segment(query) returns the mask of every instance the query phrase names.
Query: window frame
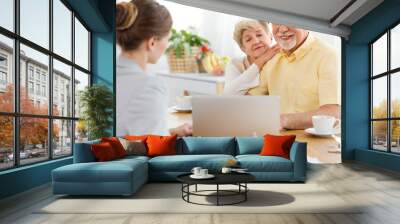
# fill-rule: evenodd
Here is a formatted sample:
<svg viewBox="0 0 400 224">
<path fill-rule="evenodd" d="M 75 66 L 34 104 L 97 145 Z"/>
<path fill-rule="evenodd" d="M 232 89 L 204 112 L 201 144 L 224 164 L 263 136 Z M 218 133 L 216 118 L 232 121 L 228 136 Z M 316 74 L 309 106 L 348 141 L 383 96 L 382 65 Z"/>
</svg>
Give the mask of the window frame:
<svg viewBox="0 0 400 224">
<path fill-rule="evenodd" d="M 4 112 L 0 111 L 0 116 L 9 117 L 13 118 L 13 166 L 10 167 L 0 168 L 0 172 L 21 167 L 45 162 L 51 160 L 73 156 L 75 139 L 75 126 L 80 117 L 75 117 L 75 108 L 72 107 L 70 116 L 59 116 L 53 115 L 53 99 L 54 95 L 53 88 L 53 60 L 57 60 L 71 67 L 71 91 L 72 95 L 71 104 L 74 105 L 75 101 L 75 69 L 76 69 L 88 75 L 89 81 L 88 86 L 92 86 L 91 51 L 92 47 L 91 43 L 92 31 L 83 20 L 72 8 L 65 0 L 59 0 L 71 13 L 70 24 L 71 22 L 71 58 L 68 59 L 54 52 L 53 46 L 53 23 L 54 19 L 53 15 L 53 0 L 48 0 L 49 4 L 49 45 L 48 49 L 27 39 L 20 35 L 20 0 L 14 0 L 13 3 L 14 16 L 13 21 L 14 30 L 12 31 L 0 26 L 0 34 L 8 38 L 12 39 L 13 43 L 12 62 L 12 73 L 14 81 L 13 105 L 14 109 L 13 112 Z M 45 90 L 49 93 L 44 92 L 48 97 L 48 111 L 46 115 L 21 113 L 20 108 L 20 89 L 21 85 L 20 68 L 21 63 L 20 48 L 21 44 L 48 56 L 49 59 L 46 84 Z M 21 164 L 20 153 L 20 118 L 42 118 L 47 119 L 48 124 L 47 149 L 48 153 L 47 158 L 36 162 Z M 54 151 L 53 143 L 53 121 L 60 120 L 71 121 L 71 153 L 67 155 L 57 156 L 53 155 Z M 88 70 L 75 63 L 75 18 L 79 21 L 88 32 Z M 33 70 L 33 79 L 30 79 L 30 75 L 28 71 L 31 66 L 27 62 L 26 82 L 33 81 L 34 85 L 39 82 L 42 85 L 41 75 L 43 71 L 39 73 L 39 80 L 36 80 L 36 69 Z M 37 95 L 42 97 L 42 94 Z"/>
<path fill-rule="evenodd" d="M 396 75 L 400 71 L 400 67 L 395 68 L 391 69 L 391 50 L 392 52 L 391 43 L 391 32 L 395 27 L 400 26 L 400 20 L 392 25 L 368 44 L 369 48 L 369 104 L 370 102 L 369 109 L 369 133 L 369 150 L 384 152 L 398 155 L 400 152 L 393 152 L 392 149 L 392 125 L 391 125 L 393 121 L 400 121 L 400 117 L 392 117 L 392 101 L 391 94 L 392 88 L 391 84 L 392 76 Z M 387 95 L 387 103 L 386 107 L 387 113 L 385 118 L 373 118 L 373 81 L 382 77 L 386 77 Z M 382 73 L 374 75 L 373 72 L 373 44 L 377 42 L 383 35 L 387 35 L 387 53 L 386 51 L 387 60 L 386 71 Z M 373 122 L 377 121 L 386 121 L 387 130 L 386 131 L 387 138 L 386 139 L 386 151 L 374 148 L 374 143 Z"/>
</svg>

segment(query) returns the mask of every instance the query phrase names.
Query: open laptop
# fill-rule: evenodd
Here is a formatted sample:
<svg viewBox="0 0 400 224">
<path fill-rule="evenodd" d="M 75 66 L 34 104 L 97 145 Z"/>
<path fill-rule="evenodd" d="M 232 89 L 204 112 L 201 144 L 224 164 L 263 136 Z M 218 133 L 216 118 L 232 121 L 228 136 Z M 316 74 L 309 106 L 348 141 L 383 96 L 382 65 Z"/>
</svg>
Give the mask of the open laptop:
<svg viewBox="0 0 400 224">
<path fill-rule="evenodd" d="M 267 133 L 272 134 L 279 134 L 280 126 L 280 100 L 278 96 L 193 96 L 192 101 L 193 131 L 193 136 L 262 136 Z"/>
</svg>

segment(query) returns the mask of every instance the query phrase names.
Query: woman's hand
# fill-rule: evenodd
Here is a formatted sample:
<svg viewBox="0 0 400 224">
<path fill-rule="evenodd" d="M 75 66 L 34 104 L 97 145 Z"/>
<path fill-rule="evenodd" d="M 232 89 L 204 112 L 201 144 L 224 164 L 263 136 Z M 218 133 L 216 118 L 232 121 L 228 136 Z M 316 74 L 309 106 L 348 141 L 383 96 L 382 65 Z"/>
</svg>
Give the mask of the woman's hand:
<svg viewBox="0 0 400 224">
<path fill-rule="evenodd" d="M 192 135 L 193 131 L 192 125 L 187 123 L 184 124 L 179 126 L 175 128 L 170 129 L 170 133 L 171 135 L 175 135 L 175 134 L 179 136 L 179 137 L 190 136 Z"/>
<path fill-rule="evenodd" d="M 276 44 L 276 45 L 269 49 L 263 54 L 254 61 L 254 65 L 255 63 L 258 68 L 260 72 L 261 71 L 265 64 L 279 52 L 280 48 L 280 46 Z"/>
</svg>

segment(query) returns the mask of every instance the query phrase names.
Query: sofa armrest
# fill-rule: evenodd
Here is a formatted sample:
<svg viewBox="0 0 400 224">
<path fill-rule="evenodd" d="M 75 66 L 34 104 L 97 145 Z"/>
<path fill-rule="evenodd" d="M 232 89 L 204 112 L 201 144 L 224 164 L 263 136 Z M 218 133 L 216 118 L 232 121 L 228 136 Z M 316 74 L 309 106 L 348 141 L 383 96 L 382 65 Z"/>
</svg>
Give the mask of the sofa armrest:
<svg viewBox="0 0 400 224">
<path fill-rule="evenodd" d="M 293 173 L 294 173 L 293 177 L 295 181 L 304 181 L 306 180 L 307 166 L 307 143 L 303 142 L 294 142 L 291 148 L 290 153 L 290 159 L 293 163 L 294 169 Z"/>
<path fill-rule="evenodd" d="M 74 146 L 73 159 L 73 163 L 78 163 L 95 162 L 96 160 L 91 150 L 91 145 L 100 143 L 99 139 L 94 141 L 85 142 L 79 143 L 75 143 Z"/>
</svg>

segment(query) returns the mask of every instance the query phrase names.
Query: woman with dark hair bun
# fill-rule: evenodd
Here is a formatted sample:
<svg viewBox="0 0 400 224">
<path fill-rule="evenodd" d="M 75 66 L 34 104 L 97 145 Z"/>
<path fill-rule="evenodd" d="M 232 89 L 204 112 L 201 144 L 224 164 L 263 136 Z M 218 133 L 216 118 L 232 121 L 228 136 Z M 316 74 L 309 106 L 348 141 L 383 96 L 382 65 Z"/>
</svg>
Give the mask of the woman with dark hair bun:
<svg viewBox="0 0 400 224">
<path fill-rule="evenodd" d="M 147 74 L 147 63 L 155 64 L 167 48 L 172 26 L 172 19 L 168 10 L 163 6 L 153 0 L 134 0 L 129 2 L 118 3 L 116 17 L 116 36 L 118 45 L 121 47 L 121 53 L 118 57 L 117 62 L 117 135 L 143 135 L 147 134 L 162 135 L 173 135 L 184 136 L 191 135 L 192 131 L 191 125 L 187 124 L 171 129 L 167 129 L 167 110 L 169 95 L 167 84 L 161 79 L 152 74 Z"/>
</svg>

